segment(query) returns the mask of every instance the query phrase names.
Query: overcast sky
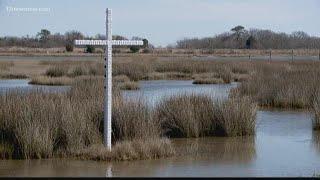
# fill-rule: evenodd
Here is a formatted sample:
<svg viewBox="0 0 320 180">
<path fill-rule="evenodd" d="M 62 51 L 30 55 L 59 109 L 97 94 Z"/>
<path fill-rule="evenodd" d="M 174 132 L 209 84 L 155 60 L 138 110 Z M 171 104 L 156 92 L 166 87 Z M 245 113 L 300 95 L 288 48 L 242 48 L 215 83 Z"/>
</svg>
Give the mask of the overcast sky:
<svg viewBox="0 0 320 180">
<path fill-rule="evenodd" d="M 52 33 L 59 32 L 63 33 L 73 29 L 81 31 L 86 35 L 94 35 L 100 33 L 105 33 L 105 9 L 108 7 L 113 9 L 113 34 L 119 34 L 127 37 L 138 36 L 149 39 L 152 44 L 165 46 L 173 43 L 177 40 L 187 37 L 201 37 L 210 36 L 227 31 L 237 25 L 242 25 L 249 29 L 250 28 L 270 29 L 274 31 L 291 33 L 293 31 L 302 30 L 312 35 L 320 36 L 320 0 L 0 0 L 0 36 L 8 35 L 15 36 L 35 35 L 40 29 L 44 28 L 49 29 Z M 9 12 L 7 7 L 32 8 L 50 8 L 50 11 L 39 12 Z"/>
</svg>

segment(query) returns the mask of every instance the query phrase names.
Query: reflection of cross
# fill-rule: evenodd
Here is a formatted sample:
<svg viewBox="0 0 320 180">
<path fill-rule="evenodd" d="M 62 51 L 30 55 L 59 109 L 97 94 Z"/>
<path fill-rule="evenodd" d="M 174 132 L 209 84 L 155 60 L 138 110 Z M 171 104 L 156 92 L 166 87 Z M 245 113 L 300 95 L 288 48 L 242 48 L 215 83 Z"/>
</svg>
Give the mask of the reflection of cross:
<svg viewBox="0 0 320 180">
<path fill-rule="evenodd" d="M 105 53 L 106 56 L 105 61 L 105 72 L 106 70 L 105 78 L 106 76 L 105 82 L 105 86 L 104 119 L 104 143 L 106 147 L 110 150 L 111 150 L 111 132 L 112 128 L 111 124 L 111 120 L 112 108 L 111 110 L 112 102 L 112 47 L 113 45 L 118 46 L 122 46 L 135 45 L 133 46 L 143 45 L 143 41 L 118 40 L 112 40 L 112 27 L 111 23 L 112 19 L 111 15 L 112 13 L 111 9 L 107 9 L 106 12 L 106 40 L 75 40 L 75 44 L 78 45 L 99 45 L 101 46 L 105 45 L 107 47 Z"/>
</svg>

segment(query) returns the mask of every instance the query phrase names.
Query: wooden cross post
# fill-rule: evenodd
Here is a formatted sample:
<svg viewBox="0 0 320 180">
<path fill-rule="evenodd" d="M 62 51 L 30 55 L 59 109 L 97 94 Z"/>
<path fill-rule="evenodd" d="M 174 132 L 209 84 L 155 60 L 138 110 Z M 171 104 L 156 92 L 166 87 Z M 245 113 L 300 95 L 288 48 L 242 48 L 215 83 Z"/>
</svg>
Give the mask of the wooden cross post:
<svg viewBox="0 0 320 180">
<path fill-rule="evenodd" d="M 106 12 L 106 40 L 75 40 L 75 45 L 89 45 L 102 46 L 106 46 L 105 57 L 105 88 L 104 111 L 104 143 L 106 147 L 110 150 L 111 150 L 111 136 L 112 126 L 111 122 L 112 106 L 112 46 L 141 46 L 144 44 L 143 41 L 121 40 L 112 40 L 112 23 L 111 25 L 112 17 L 112 13 L 111 9 L 107 9 Z"/>
</svg>

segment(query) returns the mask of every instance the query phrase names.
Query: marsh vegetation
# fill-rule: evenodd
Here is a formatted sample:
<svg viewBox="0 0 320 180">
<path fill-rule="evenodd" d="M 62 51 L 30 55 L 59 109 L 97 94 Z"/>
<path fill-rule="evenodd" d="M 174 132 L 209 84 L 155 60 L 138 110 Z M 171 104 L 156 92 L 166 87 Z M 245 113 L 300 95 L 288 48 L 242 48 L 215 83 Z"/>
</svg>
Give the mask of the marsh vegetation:
<svg viewBox="0 0 320 180">
<path fill-rule="evenodd" d="M 1 140 L 0 153 L 2 158 L 28 158 L 74 157 L 82 159 L 107 160 L 128 160 L 152 158 L 171 156 L 175 154 L 175 149 L 171 146 L 169 138 L 185 137 L 224 136 L 243 136 L 255 134 L 255 117 L 258 106 L 288 108 L 308 108 L 314 113 L 314 121 L 313 126 L 315 130 L 319 129 L 319 99 L 317 94 L 320 86 L 318 80 L 320 63 L 312 61 L 279 62 L 227 61 L 197 61 L 189 59 L 173 58 L 162 60 L 155 58 L 141 58 L 134 57 L 116 60 L 113 65 L 114 87 L 112 136 L 115 143 L 113 152 L 108 152 L 102 147 L 103 85 L 104 66 L 102 62 L 94 61 L 90 62 L 64 61 L 51 62 L 45 61 L 36 62 L 39 67 L 47 67 L 32 78 L 31 83 L 53 85 L 71 85 L 71 91 L 64 93 L 54 94 L 40 91 L 32 92 L 26 92 L 14 91 L 0 96 L 0 103 L 7 106 L 0 106 Z M 240 86 L 232 90 L 229 100 L 217 101 L 205 95 L 193 95 L 182 94 L 164 99 L 154 108 L 150 108 L 141 100 L 135 101 L 122 99 L 121 89 L 135 89 L 139 88 L 137 81 L 153 79 L 193 79 L 196 84 L 241 82 Z M 2 63 L 2 72 L 9 71 L 14 71 L 15 66 L 10 63 Z"/>
<path fill-rule="evenodd" d="M 175 155 L 175 150 L 171 145 L 165 124 L 172 128 L 176 117 L 167 113 L 164 120 L 160 115 L 162 110 L 166 105 L 153 109 L 148 106 L 142 101 L 123 100 L 118 85 L 114 85 L 112 137 L 115 143 L 112 152 L 108 152 L 102 145 L 103 94 L 103 77 L 83 76 L 74 79 L 70 92 L 56 94 L 40 91 L 23 92 L 19 90 L 8 92 L 0 96 L 0 103 L 7 106 L 0 106 L 1 140 L 1 157 L 6 158 L 30 159 L 37 158 L 70 157 L 83 159 L 104 160 L 127 160 L 157 158 Z M 237 121 L 238 117 L 245 118 L 239 121 L 251 121 L 254 125 L 254 119 L 255 109 L 253 108 L 249 113 L 248 118 L 239 116 L 242 112 L 238 107 L 246 107 L 248 102 L 239 101 L 234 103 L 234 108 L 230 108 L 222 105 L 216 105 L 209 97 L 183 95 L 182 99 L 193 99 L 199 103 L 193 105 L 195 109 L 207 108 L 208 112 L 213 107 L 217 106 L 217 112 L 213 116 L 204 109 L 201 112 L 193 111 L 193 115 L 186 115 L 186 120 L 180 119 L 182 126 L 188 126 L 192 125 L 193 117 L 198 117 L 199 122 L 193 122 L 202 124 L 201 117 L 210 121 L 210 126 L 216 123 L 220 115 L 222 119 L 218 127 L 223 127 L 226 132 L 223 136 L 245 135 L 254 133 L 253 128 L 246 133 L 246 129 L 229 130 L 228 125 L 225 121 Z M 209 107 L 204 107 L 201 102 L 203 98 L 207 99 Z M 195 132 L 199 131 L 198 126 L 191 126 L 189 131 Z M 201 132 L 201 136 L 215 134 L 216 129 L 212 128 L 211 132 L 207 134 Z M 234 113 L 233 117 L 222 116 L 226 111 Z M 173 109 L 173 113 L 183 113 L 178 109 Z M 193 137 L 186 134 L 184 137 Z"/>
</svg>

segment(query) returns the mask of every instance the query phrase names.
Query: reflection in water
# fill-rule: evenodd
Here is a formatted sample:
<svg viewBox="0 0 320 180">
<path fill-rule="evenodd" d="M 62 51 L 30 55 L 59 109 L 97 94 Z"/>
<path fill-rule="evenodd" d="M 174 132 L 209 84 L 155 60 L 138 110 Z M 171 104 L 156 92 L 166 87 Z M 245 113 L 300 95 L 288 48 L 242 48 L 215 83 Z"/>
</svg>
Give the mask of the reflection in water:
<svg viewBox="0 0 320 180">
<path fill-rule="evenodd" d="M 0 176 L 27 176 L 31 177 L 52 176 L 64 176 L 69 177 L 73 176 L 94 177 L 106 177 L 106 170 L 111 170 L 111 166 L 107 163 L 98 162 L 92 161 L 86 161 L 62 159 L 52 159 L 48 160 L 0 160 Z M 109 173 L 110 177 L 113 175 Z"/>
<path fill-rule="evenodd" d="M 106 172 L 106 177 L 112 177 L 112 165 L 110 164 L 108 164 Z"/>
<path fill-rule="evenodd" d="M 250 162 L 255 159 L 256 155 L 255 144 L 255 138 L 252 136 L 248 137 L 212 137 L 208 138 L 188 139 L 175 139 L 173 142 L 180 156 L 191 157 L 195 159 L 199 158 L 208 160 L 216 162 L 231 162 L 238 163 L 236 162 L 246 163 Z"/>
<path fill-rule="evenodd" d="M 32 85 L 28 84 L 29 80 L 0 80 L 0 94 L 3 94 L 8 92 L 17 91 L 25 92 L 32 91 L 42 91 L 50 93 L 56 93 L 65 92 L 69 90 L 70 88 L 70 86 L 54 86 L 36 85 Z"/>
<path fill-rule="evenodd" d="M 312 136 L 312 144 L 315 149 L 319 154 L 320 157 L 320 131 L 313 131 Z"/>
</svg>

